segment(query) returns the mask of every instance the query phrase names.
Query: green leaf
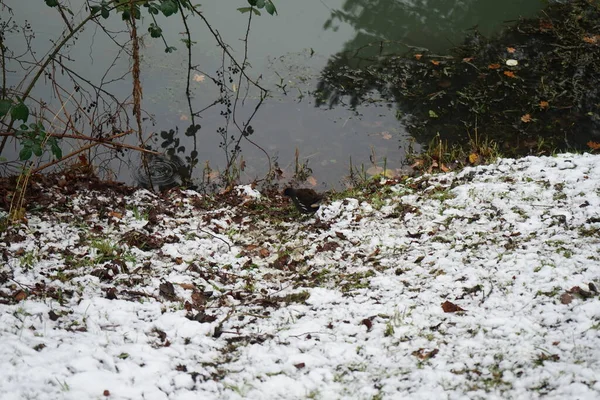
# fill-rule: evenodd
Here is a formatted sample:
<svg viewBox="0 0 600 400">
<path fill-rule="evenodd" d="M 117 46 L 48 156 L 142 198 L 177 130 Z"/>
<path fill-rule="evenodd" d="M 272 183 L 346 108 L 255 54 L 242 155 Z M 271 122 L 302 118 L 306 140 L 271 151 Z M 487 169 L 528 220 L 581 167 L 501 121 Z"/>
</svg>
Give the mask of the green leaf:
<svg viewBox="0 0 600 400">
<path fill-rule="evenodd" d="M 59 5 L 58 1 L 56 0 L 45 0 L 46 5 L 50 7 L 55 7 Z"/>
<path fill-rule="evenodd" d="M 34 143 L 33 144 L 32 149 L 34 154 L 39 157 L 43 154 L 43 150 L 40 143 L 38 142 Z"/>
<path fill-rule="evenodd" d="M 242 7 L 237 9 L 239 12 L 243 14 L 251 11 L 252 9 L 252 7 Z"/>
<path fill-rule="evenodd" d="M 185 134 L 187 136 L 193 136 L 201 129 L 201 125 L 197 124 L 193 125 L 191 125 L 186 129 Z"/>
<path fill-rule="evenodd" d="M 177 47 L 169 46 L 165 48 L 165 52 L 168 53 L 172 53 L 178 49 L 175 48 Z"/>
<path fill-rule="evenodd" d="M 275 5 L 269 0 L 267 0 L 265 3 L 265 8 L 267 12 L 271 15 L 277 14 L 277 11 Z"/>
<path fill-rule="evenodd" d="M 11 109 L 11 116 L 13 120 L 20 120 L 24 122 L 26 122 L 28 118 L 29 114 L 29 110 L 27 106 L 23 103 L 19 103 Z"/>
<path fill-rule="evenodd" d="M 101 16 L 105 19 L 107 19 L 109 16 L 109 9 L 106 7 L 102 7 L 101 12 Z"/>
<path fill-rule="evenodd" d="M 57 142 L 56 137 L 55 139 L 54 137 L 50 139 L 51 151 L 55 158 L 59 160 L 62 158 L 62 151 Z"/>
<path fill-rule="evenodd" d="M 2 99 L 4 100 L 0 100 L 0 118 L 3 117 L 8 114 L 9 111 L 12 105 L 12 101 L 9 99 Z"/>
<path fill-rule="evenodd" d="M 167 17 L 168 17 L 173 14 L 176 13 L 178 8 L 176 3 L 174 1 L 170 0 L 166 0 L 161 4 L 160 8 L 163 14 Z"/>
<path fill-rule="evenodd" d="M 99 6 L 91 6 L 90 10 L 92 15 L 94 15 L 98 13 L 101 9 L 101 7 Z"/>
<path fill-rule="evenodd" d="M 264 8 L 265 4 L 265 0 L 256 0 L 256 7 L 261 9 Z"/>
<path fill-rule="evenodd" d="M 162 29 L 160 27 L 153 23 L 151 23 L 148 29 L 148 31 L 150 34 L 152 38 L 157 38 L 161 37 L 162 33 Z"/>
<path fill-rule="evenodd" d="M 31 147 L 26 146 L 22 148 L 19 154 L 19 158 L 21 161 L 25 161 L 30 159 L 32 155 L 32 151 Z"/>
<path fill-rule="evenodd" d="M 130 11 L 127 9 L 122 12 L 122 19 L 123 21 L 127 21 L 130 20 L 130 15 L 131 17 Z"/>
<path fill-rule="evenodd" d="M 252 6 L 256 6 L 257 5 L 257 1 L 259 0 L 247 0 L 250 5 Z"/>
</svg>

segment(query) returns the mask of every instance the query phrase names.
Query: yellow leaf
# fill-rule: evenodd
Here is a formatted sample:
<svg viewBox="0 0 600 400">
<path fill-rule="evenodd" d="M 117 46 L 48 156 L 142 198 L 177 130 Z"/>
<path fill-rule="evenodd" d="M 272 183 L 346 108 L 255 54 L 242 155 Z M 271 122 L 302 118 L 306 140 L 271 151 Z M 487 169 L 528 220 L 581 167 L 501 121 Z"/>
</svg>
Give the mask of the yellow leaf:
<svg viewBox="0 0 600 400">
<path fill-rule="evenodd" d="M 511 78 L 515 78 L 516 76 L 514 72 L 510 71 L 504 71 L 504 75 L 509 77 Z"/>
<path fill-rule="evenodd" d="M 549 102 L 547 101 L 540 101 L 539 106 L 542 109 L 547 109 L 549 106 Z"/>
<path fill-rule="evenodd" d="M 469 156 L 469 161 L 471 164 L 475 164 L 478 163 L 479 159 L 479 158 L 478 154 L 474 153 L 471 153 Z"/>
</svg>

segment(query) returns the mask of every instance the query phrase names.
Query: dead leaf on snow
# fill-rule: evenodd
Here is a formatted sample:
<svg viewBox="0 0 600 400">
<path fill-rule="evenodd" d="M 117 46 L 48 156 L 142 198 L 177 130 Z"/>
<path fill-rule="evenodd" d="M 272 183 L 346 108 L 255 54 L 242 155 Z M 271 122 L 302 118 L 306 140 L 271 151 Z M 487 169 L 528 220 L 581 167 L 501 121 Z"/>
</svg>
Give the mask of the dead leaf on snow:
<svg viewBox="0 0 600 400">
<path fill-rule="evenodd" d="M 268 250 L 265 248 L 261 248 L 259 251 L 259 253 L 260 257 L 265 258 L 269 256 L 270 254 L 269 250 Z"/>
<path fill-rule="evenodd" d="M 568 293 L 563 293 L 560 298 L 560 300 L 562 304 L 567 305 L 571 303 L 573 299 L 573 296 Z"/>
<path fill-rule="evenodd" d="M 175 290 L 173 285 L 171 282 L 165 281 L 159 285 L 159 293 L 164 297 L 172 301 L 175 297 Z"/>
<path fill-rule="evenodd" d="M 367 327 L 367 331 L 371 331 L 373 323 L 372 323 L 371 319 L 367 318 L 366 318 L 361 321 L 361 325 L 365 325 Z"/>
<path fill-rule="evenodd" d="M 27 294 L 25 291 L 21 290 L 20 290 L 14 295 L 14 299 L 19 302 L 24 300 L 27 298 Z"/>
<path fill-rule="evenodd" d="M 180 283 L 179 286 L 186 290 L 193 290 L 197 287 L 193 284 L 189 283 Z"/>
<path fill-rule="evenodd" d="M 122 219 L 123 215 L 124 214 L 115 211 L 111 211 L 107 214 L 111 217 L 113 217 L 117 219 Z"/>
<path fill-rule="evenodd" d="M 467 311 L 456 305 L 448 301 L 445 301 L 445 302 L 441 304 L 443 311 L 447 313 L 451 313 L 461 311 Z"/>
<path fill-rule="evenodd" d="M 439 351 L 438 349 L 434 349 L 428 352 L 425 348 L 421 348 L 411 353 L 413 354 L 412 355 L 417 357 L 422 360 L 427 360 L 434 357 Z"/>
</svg>

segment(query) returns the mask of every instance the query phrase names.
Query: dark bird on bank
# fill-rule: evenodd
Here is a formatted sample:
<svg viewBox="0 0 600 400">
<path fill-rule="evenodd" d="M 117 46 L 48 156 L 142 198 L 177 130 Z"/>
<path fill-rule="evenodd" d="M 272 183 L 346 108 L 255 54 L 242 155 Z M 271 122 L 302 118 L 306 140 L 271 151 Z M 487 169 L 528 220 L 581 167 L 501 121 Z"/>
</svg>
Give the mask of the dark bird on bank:
<svg viewBox="0 0 600 400">
<path fill-rule="evenodd" d="M 285 189 L 283 193 L 285 196 L 290 197 L 298 211 L 302 213 L 309 214 L 315 213 L 319 208 L 320 204 L 324 197 L 311 189 L 295 189 L 290 187 Z"/>
</svg>

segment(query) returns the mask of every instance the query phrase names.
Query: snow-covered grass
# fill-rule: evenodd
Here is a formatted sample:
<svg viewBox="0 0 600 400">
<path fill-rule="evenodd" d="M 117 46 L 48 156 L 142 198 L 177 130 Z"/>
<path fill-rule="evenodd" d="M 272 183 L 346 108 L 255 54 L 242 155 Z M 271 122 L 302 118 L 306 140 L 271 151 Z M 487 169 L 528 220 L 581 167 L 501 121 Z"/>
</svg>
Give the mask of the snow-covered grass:
<svg viewBox="0 0 600 400">
<path fill-rule="evenodd" d="M 84 191 L 65 199 L 60 187 L 45 189 L 54 202 L 47 209 L 30 213 L 26 224 L 0 233 L 0 369 L 0 399 L 413 399 L 600 398 L 600 261 L 600 156 L 568 154 L 550 158 L 501 159 L 494 165 L 395 183 L 383 183 L 370 202 L 351 198 L 329 202 L 319 210 L 317 218 L 287 218 L 292 209 L 279 207 L 247 186 L 236 191 L 242 202 L 206 210 L 198 194 L 187 192 L 162 199 L 144 190 L 130 195 Z"/>
</svg>

